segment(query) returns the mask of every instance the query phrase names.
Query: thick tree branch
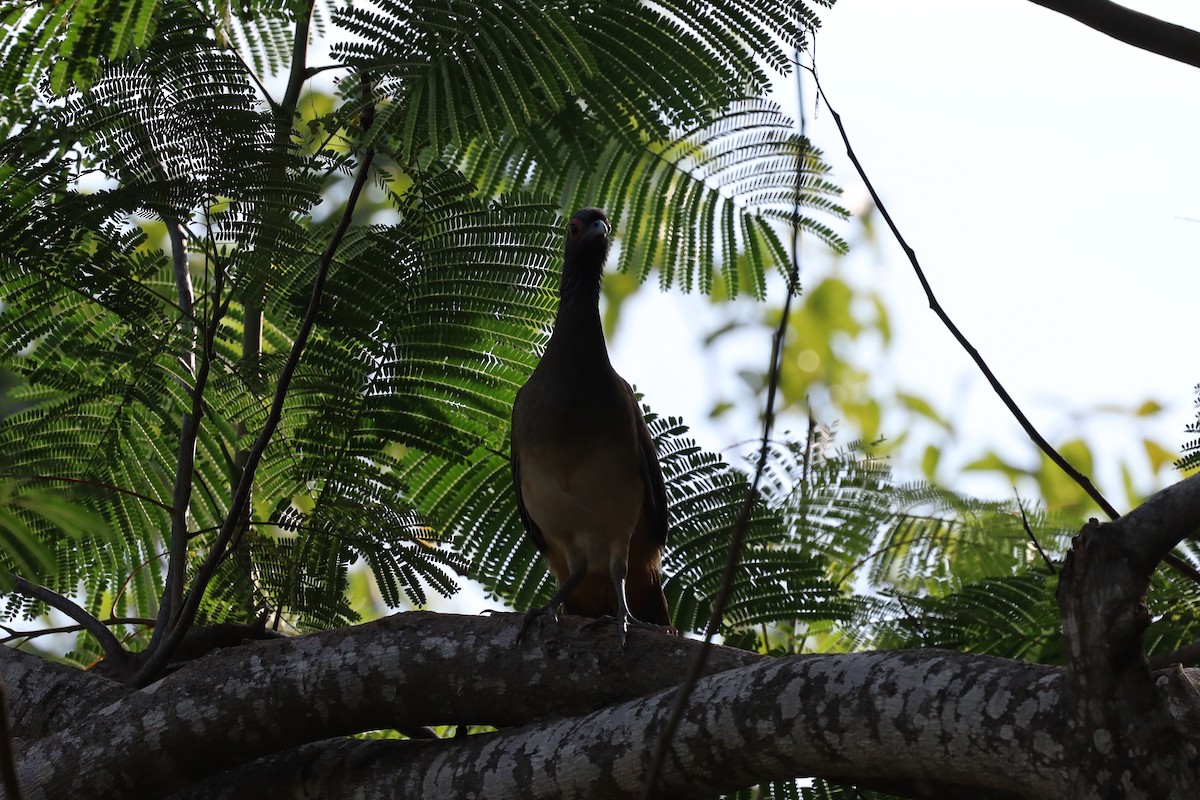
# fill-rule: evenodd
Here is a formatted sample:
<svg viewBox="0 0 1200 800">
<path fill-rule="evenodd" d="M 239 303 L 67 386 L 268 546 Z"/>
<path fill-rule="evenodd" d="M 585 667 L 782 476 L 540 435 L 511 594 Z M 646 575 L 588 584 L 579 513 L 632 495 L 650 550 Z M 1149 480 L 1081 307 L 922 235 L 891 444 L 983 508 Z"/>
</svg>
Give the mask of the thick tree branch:
<svg viewBox="0 0 1200 800">
<path fill-rule="evenodd" d="M 1177 482 L 1154 494 L 1123 518 L 1113 523 L 1134 560 L 1134 568 L 1145 575 L 1148 581 L 1151 572 L 1178 543 L 1200 531 L 1200 472 Z"/>
<path fill-rule="evenodd" d="M 1061 671 L 999 659 L 928 650 L 772 659 L 702 679 L 695 688 L 660 779 L 658 797 L 708 797 L 765 781 L 809 774 L 841 776 L 902 786 L 916 796 L 950 798 L 1062 797 L 1064 784 L 1061 741 L 1067 732 L 1055 709 L 1062 678 Z M 666 691 L 576 717 L 485 735 L 415 745 L 407 742 L 325 743 L 279 759 L 269 759 L 224 777 L 220 786 L 202 785 L 171 800 L 233 798 L 238 786 L 254 785 L 263 800 L 308 796 L 344 796 L 351 787 L 363 798 L 459 798 L 475 796 L 529 800 L 638 798 L 649 774 L 646 756 L 669 713 L 674 691 Z"/>
<path fill-rule="evenodd" d="M 413 612 L 396 615 L 371 624 L 218 651 L 54 735 L 28 745 L 22 757 L 21 775 L 28 799 L 134 797 L 153 788 L 156 797 L 191 781 L 279 750 L 341 734 L 400 726 L 460 723 L 519 725 L 541 718 L 585 713 L 595 708 L 674 686 L 700 643 L 636 630 L 623 653 L 613 638 L 582 630 L 583 619 L 566 617 L 557 627 L 544 626 L 517 645 L 520 614 L 468 617 Z M 763 657 L 729 648 L 715 648 L 707 669 L 713 672 L 753 663 Z"/>
<path fill-rule="evenodd" d="M 8 688 L 10 695 L 11 733 L 17 739 L 29 741 L 69 726 L 108 705 L 131 694 L 131 689 L 91 673 L 48 661 L 43 657 L 6 647 L 0 647 L 0 679 Z"/>
<path fill-rule="evenodd" d="M 1067 16 L 1093 29 L 1127 44 L 1188 65 L 1200 67 L 1200 33 L 1192 30 L 1136 11 L 1106 0 L 1029 0 L 1035 4 Z"/>
<path fill-rule="evenodd" d="M 364 799 L 465 797 L 464 786 L 489 799 L 636 797 L 648 776 L 648 753 L 660 736 L 679 678 L 700 642 L 635 630 L 624 653 L 612 645 L 615 636 L 583 629 L 586 621 L 573 617 L 536 629 L 518 646 L 519 614 L 476 618 L 411 612 L 366 625 L 219 651 L 138 692 L 20 653 L 0 653 L 0 678 L 12 687 L 16 720 L 56 704 L 55 724 L 25 724 L 25 732 L 56 731 L 23 746 L 19 775 L 28 799 L 126 797 L 239 798 L 251 784 L 258 798 L 345 796 L 349 780 Z M 697 684 L 663 770 L 663 796 L 706 796 L 771 779 L 813 774 L 935 798 L 1112 797 L 1085 788 L 1113 757 L 1099 752 L 1092 733 L 1079 728 L 1070 712 L 1069 677 L 1062 669 L 981 656 L 927 650 L 774 658 L 713 646 L 708 676 Z M 489 723 L 505 729 L 500 733 L 413 744 L 326 741 L 347 733 L 396 725 Z M 1200 674 L 1176 668 L 1158 674 L 1159 701 L 1185 744 L 1200 730 Z M 1101 759 L 1075 760 L 1074 754 L 1088 747 Z M 1169 772 L 1168 759 L 1150 754 L 1152 764 Z M 64 711 L 74 702 L 76 722 Z"/>
<path fill-rule="evenodd" d="M 1149 665 L 1152 670 L 1160 670 L 1178 664 L 1187 667 L 1200 665 L 1200 640 L 1196 640 L 1173 651 L 1157 653 L 1149 657 Z"/>
<path fill-rule="evenodd" d="M 1149 797 L 1191 790 L 1190 796 L 1200 793 L 1195 776 L 1179 766 L 1195 760 L 1194 744 L 1180 733 L 1177 717 L 1162 696 L 1163 675 L 1153 676 L 1144 649 L 1144 634 L 1151 619 L 1145 600 L 1153 570 L 1177 543 L 1200 528 L 1200 474 L 1163 489 L 1118 521 L 1102 524 L 1093 519 L 1075 538 L 1062 570 L 1057 592 L 1067 656 L 1067 706 L 1082 735 L 1069 756 L 1084 767 L 1089 785 L 1102 796 L 1116 796 L 1135 787 Z"/>
<path fill-rule="evenodd" d="M 1153 571 L 1174 546 L 1200 528 L 1200 475 L 1194 475 L 1156 493 L 1120 520 L 1103 525 L 1093 520 L 1076 537 L 1063 569 L 1058 592 L 1068 650 L 1068 665 L 1079 683 L 1078 690 L 1111 711 L 1113 707 L 1106 701 L 1134 693 L 1146 698 L 1154 692 L 1148 663 L 1144 655 L 1143 636 L 1151 618 L 1144 602 Z"/>
</svg>

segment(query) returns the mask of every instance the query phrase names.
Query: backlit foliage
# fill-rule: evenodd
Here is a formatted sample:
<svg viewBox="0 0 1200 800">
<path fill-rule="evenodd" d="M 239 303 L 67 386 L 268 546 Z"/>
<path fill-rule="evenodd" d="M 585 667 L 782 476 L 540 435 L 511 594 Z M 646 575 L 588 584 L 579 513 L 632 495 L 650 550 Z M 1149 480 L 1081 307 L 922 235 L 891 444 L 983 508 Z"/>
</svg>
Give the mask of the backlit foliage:
<svg viewBox="0 0 1200 800">
<path fill-rule="evenodd" d="M 153 615 L 162 593 L 170 532 L 185 501 L 189 575 L 219 541 L 237 481 L 285 373 L 292 369 L 279 426 L 261 455 L 244 524 L 205 592 L 199 620 L 262 618 L 306 630 L 356 618 L 344 597 L 350 565 L 365 562 L 389 607 L 453 592 L 455 571 L 472 575 L 519 605 L 545 590 L 545 574 L 513 521 L 505 448 L 511 396 L 531 369 L 553 313 L 561 214 L 588 203 L 608 206 L 621 243 L 621 266 L 643 278 L 657 267 L 662 283 L 709 291 L 718 275 L 733 293 L 747 264 L 759 295 L 768 270 L 785 270 L 784 226 L 793 219 L 837 249 L 845 246 L 828 223 L 845 215 L 819 155 L 764 96 L 772 75 L 788 69 L 817 19 L 797 3 L 382 2 L 367 6 L 116 1 L 40 8 L 10 7 L 0 48 L 0 83 L 5 89 L 1 222 L 3 301 L 0 356 L 18 379 L 0 434 L 7 494 L 4 567 L 66 594 L 78 594 L 95 614 Z M 677 520 L 674 599 L 689 626 L 703 625 L 726 532 L 743 493 L 745 475 L 689 444 L 674 421 L 661 432 Z M 742 586 L 730 619 L 749 625 L 778 615 L 765 609 L 823 571 L 809 555 L 770 546 L 778 521 L 764 512 L 748 554 L 759 581 Z M 322 26 L 331 36 L 336 95 L 328 103 L 310 90 L 306 43 Z M 369 189 L 342 231 L 348 177 L 369 160 Z M 295 364 L 288 360 L 320 280 L 316 323 Z M 77 513 L 45 514 L 46 492 Z M 40 607 L 14 596 L 9 610 L 36 613 Z"/>
</svg>

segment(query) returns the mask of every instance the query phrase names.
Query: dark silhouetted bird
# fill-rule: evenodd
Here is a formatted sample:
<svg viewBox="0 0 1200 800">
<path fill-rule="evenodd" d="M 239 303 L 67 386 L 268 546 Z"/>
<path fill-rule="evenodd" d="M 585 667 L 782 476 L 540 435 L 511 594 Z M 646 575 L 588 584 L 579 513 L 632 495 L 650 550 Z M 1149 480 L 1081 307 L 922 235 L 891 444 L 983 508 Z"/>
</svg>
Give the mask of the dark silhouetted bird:
<svg viewBox="0 0 1200 800">
<path fill-rule="evenodd" d="M 528 612 L 525 627 L 540 614 L 554 614 L 561 604 L 566 612 L 594 617 L 613 616 L 623 645 L 628 626 L 656 628 L 669 625 L 668 609 L 661 585 L 661 560 L 667 533 L 667 508 L 663 477 L 651 435 L 630 386 L 614 371 L 608 355 L 598 307 L 602 275 L 609 248 L 610 225 L 603 210 L 585 207 L 569 220 L 557 317 L 542 359 L 525 385 L 518 391 L 513 409 L 511 443 L 513 477 L 522 522 L 548 562 L 560 588 L 547 606 Z"/>
</svg>

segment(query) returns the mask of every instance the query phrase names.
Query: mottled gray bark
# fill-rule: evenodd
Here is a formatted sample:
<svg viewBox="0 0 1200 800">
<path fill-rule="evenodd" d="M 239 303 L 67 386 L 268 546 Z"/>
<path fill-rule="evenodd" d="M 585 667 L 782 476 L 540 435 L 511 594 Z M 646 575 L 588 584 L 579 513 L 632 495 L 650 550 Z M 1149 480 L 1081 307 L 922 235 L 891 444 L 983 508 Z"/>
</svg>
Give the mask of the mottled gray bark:
<svg viewBox="0 0 1200 800">
<path fill-rule="evenodd" d="M 660 786 L 663 796 L 705 797 L 771 779 L 804 774 L 843 775 L 859 780 L 917 786 L 937 797 L 1063 797 L 1061 670 L 987 657 L 928 650 L 769 659 L 699 681 L 674 742 Z M 672 704 L 671 690 L 580 716 L 484 735 L 427 743 L 329 743 L 307 749 L 296 758 L 264 761 L 171 800 L 237 797 L 237 787 L 254 786 L 261 800 L 314 796 L 350 796 L 351 789 L 363 798 L 635 798 L 640 795 L 655 742 Z"/>
<path fill-rule="evenodd" d="M 254 758 L 309 742 L 343 734 L 402 726 L 465 723 L 513 726 L 548 717 L 578 714 L 674 685 L 699 642 L 638 631 L 622 654 L 611 630 L 583 631 L 579 619 L 545 624 L 518 646 L 515 640 L 521 616 L 465 617 L 424 613 L 398 614 L 372 624 L 221 650 L 50 735 L 27 744 L 20 756 L 21 775 L 28 799 L 157 795 Z M 755 662 L 757 655 L 722 647 L 711 663 L 710 672 Z M 24 702 L 14 693 L 14 706 Z"/>
<path fill-rule="evenodd" d="M 1078 734 L 1068 741 L 1071 763 L 1078 765 L 1072 796 L 1137 798 L 1200 797 L 1200 778 L 1197 769 L 1197 721 L 1168 707 L 1169 698 L 1185 694 L 1191 686 L 1176 670 L 1153 675 L 1144 651 L 1143 635 L 1151 619 L 1145 601 L 1153 570 L 1169 550 L 1200 527 L 1200 477 L 1193 476 L 1158 493 L 1128 515 L 1105 525 L 1092 520 L 1073 541 L 1073 548 L 1060 575 L 1058 596 L 1067 654 L 1067 678 L 1064 712 L 1075 724 Z"/>
<path fill-rule="evenodd" d="M 118 683 L 65 665 L 53 663 L 39 656 L 6 647 L 0 647 L 0 682 L 8 688 L 13 736 L 19 740 L 18 745 L 61 729 L 130 694 L 132 690 Z"/>
<path fill-rule="evenodd" d="M 411 612 L 363 626 L 219 650 L 140 692 L 14 651 L 0 651 L 0 680 L 8 686 L 18 735 L 20 776 L 28 798 L 242 797 L 251 786 L 255 797 L 624 798 L 638 795 L 675 686 L 701 643 L 637 630 L 622 653 L 610 628 L 585 630 L 581 620 L 545 621 L 517 644 L 518 615 L 473 618 Z M 1174 667 L 1151 673 L 1142 648 L 1149 572 L 1160 557 L 1200 523 L 1200 477 L 1181 482 L 1115 523 L 1085 526 L 1062 573 L 1059 596 L 1067 648 L 1066 669 L 932 650 L 770 658 L 717 647 L 691 700 L 660 785 L 661 796 L 706 796 L 782 776 L 821 775 L 918 797 L 956 798 L 1063 797 L 1082 799 L 1198 797 L 1196 744 L 1200 741 L 1200 671 Z M 447 723 L 492 724 L 500 733 L 421 743 L 361 742 L 335 739 L 351 732 Z"/>
</svg>

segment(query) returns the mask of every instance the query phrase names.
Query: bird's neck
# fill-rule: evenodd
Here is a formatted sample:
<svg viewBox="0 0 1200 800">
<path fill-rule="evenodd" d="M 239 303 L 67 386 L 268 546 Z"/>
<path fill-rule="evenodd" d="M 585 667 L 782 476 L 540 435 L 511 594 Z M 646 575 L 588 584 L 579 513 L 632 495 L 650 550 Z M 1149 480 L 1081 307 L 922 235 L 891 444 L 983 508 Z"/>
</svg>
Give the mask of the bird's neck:
<svg viewBox="0 0 1200 800">
<path fill-rule="evenodd" d="M 593 269 L 576 269 L 570 264 L 564 273 L 560 291 L 560 302 L 548 350 L 560 348 L 568 348 L 574 355 L 573 360 L 603 359 L 604 364 L 608 363 L 607 351 L 599 309 L 601 265 Z"/>
</svg>

